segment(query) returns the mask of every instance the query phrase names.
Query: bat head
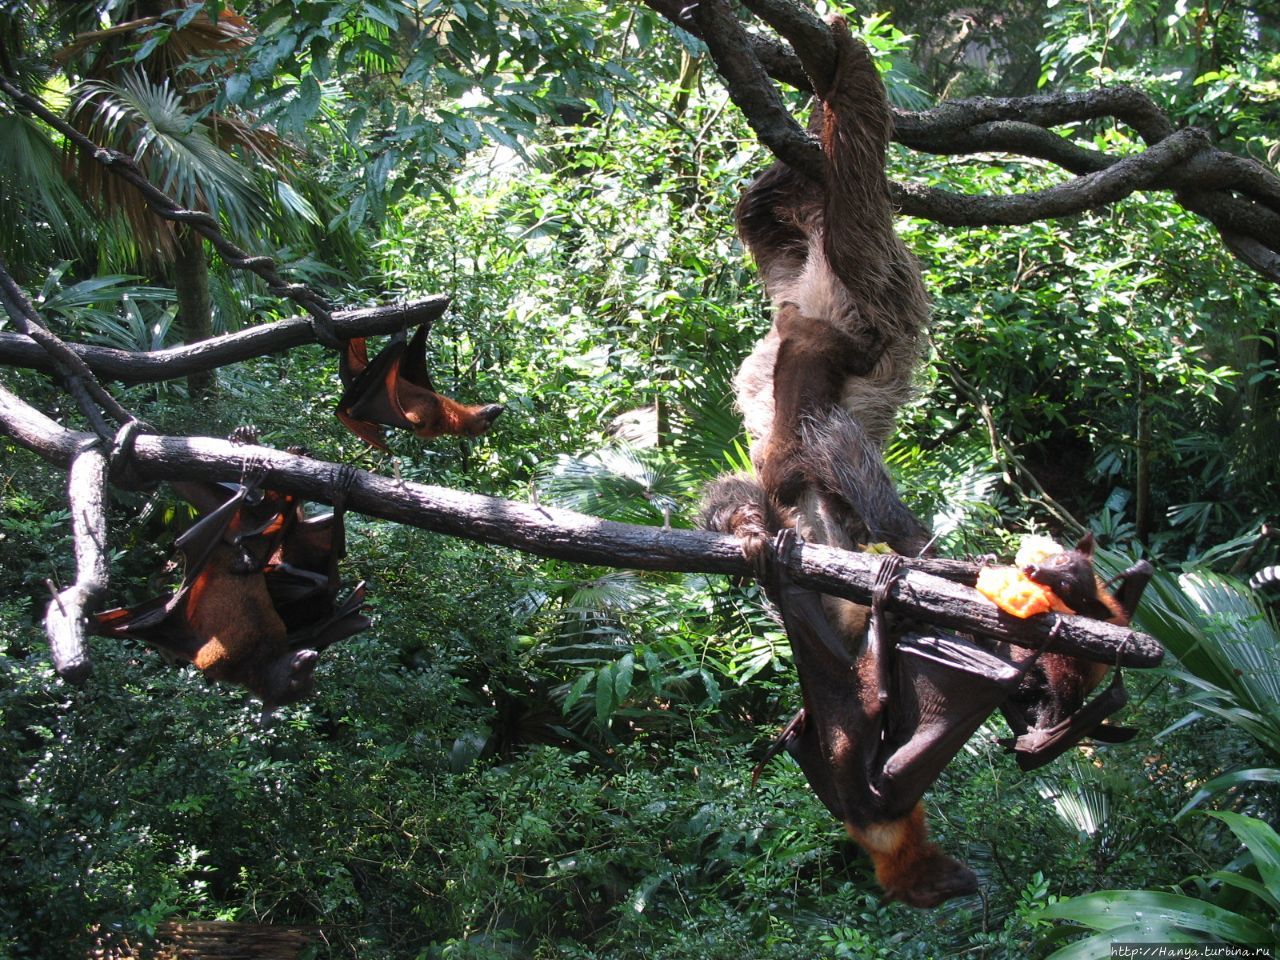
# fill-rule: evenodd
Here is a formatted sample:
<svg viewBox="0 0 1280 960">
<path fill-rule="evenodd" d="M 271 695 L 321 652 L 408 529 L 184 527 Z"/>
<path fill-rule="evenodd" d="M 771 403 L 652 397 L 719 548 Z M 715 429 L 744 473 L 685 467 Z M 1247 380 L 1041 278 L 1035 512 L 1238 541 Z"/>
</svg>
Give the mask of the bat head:
<svg viewBox="0 0 1280 960">
<path fill-rule="evenodd" d="M 428 439 L 443 435 L 474 437 L 486 433 L 505 408 L 501 404 L 490 404 L 475 406 L 464 405 L 445 396 L 423 388 L 406 385 L 401 390 L 402 410 L 412 432 L 421 439 Z"/>
<path fill-rule="evenodd" d="M 487 432 L 499 415 L 503 413 L 505 407 L 500 404 L 488 404 L 470 409 L 472 415 L 468 427 L 468 435 L 477 436 Z"/>
<path fill-rule="evenodd" d="M 1085 612 L 1097 604 L 1098 588 L 1093 565 L 1095 546 L 1092 534 L 1086 534 L 1077 544 L 1075 548 L 1051 555 L 1037 563 L 1030 564 L 1023 569 L 1023 573 L 1030 579 L 1049 589 L 1067 606 L 1077 612 Z"/>
<path fill-rule="evenodd" d="M 309 648 L 285 653 L 271 661 L 260 684 L 255 685 L 253 692 L 261 698 L 267 711 L 302 699 L 311 693 L 315 686 L 315 671 L 319 654 Z"/>
</svg>

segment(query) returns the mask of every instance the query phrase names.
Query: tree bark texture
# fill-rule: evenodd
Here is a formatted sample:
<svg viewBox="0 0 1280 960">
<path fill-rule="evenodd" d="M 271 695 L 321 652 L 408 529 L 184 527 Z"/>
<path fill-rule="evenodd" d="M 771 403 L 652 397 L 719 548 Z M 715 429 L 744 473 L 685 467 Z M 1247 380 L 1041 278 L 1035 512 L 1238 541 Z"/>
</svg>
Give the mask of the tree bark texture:
<svg viewBox="0 0 1280 960">
<path fill-rule="evenodd" d="M 45 623 L 53 661 L 59 675 L 71 682 L 82 682 L 92 672 L 85 645 L 85 617 L 105 598 L 109 583 L 109 567 L 107 557 L 107 457 L 99 443 L 95 442 L 77 452 L 70 463 L 68 489 L 76 566 L 76 581 L 53 597 L 47 609 Z"/>
<path fill-rule="evenodd" d="M 205 254 L 203 237 L 184 224 L 177 227 L 176 255 L 173 264 L 173 279 L 177 303 L 179 324 L 186 344 L 191 345 L 209 340 L 213 335 L 208 263 Z M 194 370 L 187 375 L 188 394 L 193 399 L 212 396 L 216 380 L 212 369 Z"/>
<path fill-rule="evenodd" d="M 735 539 L 721 534 L 624 524 L 553 507 L 527 504 L 393 479 L 357 470 L 344 500 L 349 510 L 431 531 L 569 561 L 635 569 L 752 575 Z M 934 577 L 908 561 L 907 572 L 891 592 L 886 608 L 939 625 L 983 634 L 1031 648 L 1062 652 L 1109 664 L 1144 667 L 1158 664 L 1164 652 L 1154 639 L 1132 630 L 1081 617 L 1047 616 L 1023 620 L 1008 616 L 967 586 Z M 266 469 L 265 486 L 320 502 L 331 502 L 341 466 L 268 448 L 212 439 L 141 435 L 133 445 L 128 464 L 131 474 L 142 481 L 194 479 L 237 482 L 249 461 Z M 788 558 L 787 571 L 798 584 L 863 603 L 869 602 L 879 565 L 877 557 L 815 545 L 801 545 Z M 68 431 L 0 386 L 0 429 L 47 461 L 66 468 L 88 435 Z"/>
<path fill-rule="evenodd" d="M 1280 178 L 1260 162 L 1216 148 L 1202 130 L 1179 130 L 1148 95 L 1135 87 L 1110 87 L 1087 91 L 1014 98 L 978 98 L 950 101 L 919 113 L 894 109 L 894 140 L 913 150 L 944 155 L 1011 153 L 1052 162 L 1077 178 L 1049 189 L 1002 197 L 963 195 L 914 184 L 891 184 L 892 197 L 903 213 L 954 226 L 1020 224 L 1101 208 L 1142 189 L 1171 190 L 1181 205 L 1214 223 L 1230 253 L 1270 280 L 1280 282 Z M 820 145 L 783 109 L 773 79 L 804 91 L 822 91 L 829 82 L 834 61 L 828 28 L 809 6 L 796 0 L 743 0 L 745 6 L 791 44 L 748 29 L 724 0 L 638 0 L 678 27 L 704 42 L 733 99 L 763 143 L 777 157 L 808 178 L 820 182 L 824 175 Z M 1051 128 L 1109 118 L 1131 127 L 1148 147 L 1146 153 L 1122 158 L 1074 143 Z"/>
<path fill-rule="evenodd" d="M 318 340 L 311 318 L 298 316 L 245 329 L 188 346 L 148 352 L 137 352 L 72 343 L 67 345 L 96 376 L 129 384 L 168 380 L 285 350 Z M 443 314 L 449 303 L 448 296 L 436 296 L 403 304 L 338 311 L 332 315 L 333 328 L 342 339 L 389 334 L 435 320 Z M 49 371 L 53 370 L 53 362 L 45 349 L 28 335 L 0 333 L 0 365 L 17 366 Z"/>
</svg>

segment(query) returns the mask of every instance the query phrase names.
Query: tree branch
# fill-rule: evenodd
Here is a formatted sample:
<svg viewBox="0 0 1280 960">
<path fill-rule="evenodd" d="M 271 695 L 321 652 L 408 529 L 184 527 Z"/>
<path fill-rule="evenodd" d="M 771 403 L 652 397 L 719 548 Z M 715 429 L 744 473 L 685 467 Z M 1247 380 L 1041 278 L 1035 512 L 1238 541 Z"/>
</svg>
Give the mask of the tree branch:
<svg viewBox="0 0 1280 960">
<path fill-rule="evenodd" d="M 54 595 L 47 608 L 45 623 L 55 669 L 67 681 L 78 683 L 87 678 L 92 668 L 85 646 L 85 618 L 106 595 L 109 584 L 109 568 L 106 551 L 107 537 L 107 457 L 100 441 L 95 441 L 75 455 L 70 465 L 68 489 L 76 564 L 76 580 L 72 585 Z"/>
<path fill-rule="evenodd" d="M 964 196 L 917 185 L 891 185 L 891 196 L 903 212 L 953 226 L 1006 225 L 1023 224 L 1098 208 L 1128 196 L 1137 190 L 1153 186 L 1170 168 L 1208 146 L 1207 134 L 1196 128 L 1187 128 L 1139 154 L 1115 161 L 1102 170 L 1047 189 L 1001 197 Z"/>
<path fill-rule="evenodd" d="M 221 257 L 232 267 L 249 271 L 260 277 L 275 295 L 293 300 L 309 313 L 319 329 L 318 339 L 328 347 L 338 349 L 342 345 L 332 332 L 332 316 L 327 300 L 304 283 L 287 283 L 278 273 L 274 260 L 267 256 L 253 256 L 226 238 L 213 217 L 208 212 L 185 209 L 149 181 L 129 156 L 117 151 L 108 149 L 94 142 L 46 107 L 39 99 L 27 93 L 0 74 L 0 88 L 21 111 L 39 118 L 56 130 L 89 159 L 104 166 L 106 170 L 136 188 L 152 212 L 170 222 L 186 224 L 209 241 Z"/>
<path fill-rule="evenodd" d="M 894 139 L 910 149 L 937 154 L 1016 153 L 1055 163 L 1080 178 L 1060 186 L 1010 197 L 960 195 L 917 185 L 891 184 L 894 200 L 903 212 L 949 225 L 1021 224 L 1102 207 L 1142 188 L 1171 190 L 1185 207 L 1214 223 L 1231 253 L 1269 279 L 1280 282 L 1280 179 L 1263 165 L 1213 147 L 1203 135 L 1180 131 L 1146 93 L 1134 87 L 1112 87 L 1083 92 L 1012 98 L 976 98 L 946 102 L 923 112 L 894 111 Z M 817 179 L 816 147 L 798 149 L 792 132 L 780 136 L 773 106 L 777 94 L 767 76 L 804 90 L 814 89 L 810 77 L 829 78 L 831 57 L 827 29 L 808 6 L 795 0 L 743 0 L 749 9 L 790 41 L 796 49 L 723 22 L 723 13 L 713 13 L 711 0 L 640 0 L 683 29 L 706 42 L 734 100 L 767 146 L 777 157 L 813 179 Z M 1119 158 L 1077 145 L 1048 128 L 1111 117 L 1131 127 L 1156 155 Z M 1186 134 L 1188 138 L 1174 146 L 1165 144 Z M 1099 175 L 1117 168 L 1114 179 Z"/>
<path fill-rule="evenodd" d="M 76 343 L 66 344 L 97 376 L 125 383 L 153 382 L 183 377 L 193 372 L 212 369 L 277 352 L 317 340 L 312 322 L 304 317 L 293 317 L 180 347 L 148 352 L 135 352 Z M 449 297 L 436 296 L 403 304 L 340 311 L 332 315 L 333 329 L 341 339 L 389 334 L 439 318 L 448 306 Z M 42 348 L 28 336 L 0 333 L 0 365 L 18 366 L 44 370 L 52 369 L 52 361 Z"/>
<path fill-rule="evenodd" d="M 39 347 L 43 357 L 62 382 L 101 440 L 110 436 L 111 432 L 103 416 L 103 410 L 122 425 L 134 419 L 98 382 L 88 367 L 64 342 L 45 327 L 28 298 L 0 261 L 0 299 L 15 325 Z"/>
<path fill-rule="evenodd" d="M 676 530 L 612 522 L 553 507 L 526 504 L 393 479 L 357 470 L 345 494 L 345 505 L 356 512 L 440 533 L 569 561 L 635 569 L 751 575 L 735 538 L 709 532 Z M 934 577 L 909 560 L 906 573 L 889 598 L 888 607 L 943 626 L 974 632 L 1032 648 L 1044 648 L 1107 663 L 1138 667 L 1157 665 L 1163 652 L 1154 639 L 1124 628 L 1081 617 L 1044 617 L 1022 620 L 1006 615 L 966 586 Z M 267 487 L 321 502 L 331 502 L 340 465 L 262 447 L 211 439 L 143 435 L 135 440 L 129 467 L 142 480 L 239 480 L 247 458 L 265 467 Z M 805 544 L 793 552 L 787 570 L 797 583 L 862 603 L 869 602 L 880 561 L 874 556 Z M 50 463 L 67 467 L 87 436 L 63 428 L 0 386 L 0 429 Z"/>
<path fill-rule="evenodd" d="M 697 0 L 687 3 L 676 0 L 644 0 L 679 27 L 692 33 L 704 41 L 730 96 L 739 107 L 759 138 L 779 159 L 816 182 L 825 182 L 826 164 L 819 144 L 798 124 L 784 105 L 759 60 L 748 52 L 752 46 L 750 37 L 725 0 Z"/>
</svg>

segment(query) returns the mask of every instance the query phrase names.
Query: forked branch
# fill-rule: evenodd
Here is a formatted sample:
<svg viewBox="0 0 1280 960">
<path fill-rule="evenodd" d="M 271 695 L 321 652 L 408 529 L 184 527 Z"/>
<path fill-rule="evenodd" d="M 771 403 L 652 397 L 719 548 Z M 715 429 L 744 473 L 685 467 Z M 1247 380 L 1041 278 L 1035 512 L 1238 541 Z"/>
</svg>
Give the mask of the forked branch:
<svg viewBox="0 0 1280 960">
<path fill-rule="evenodd" d="M 1128 86 L 1082 92 L 1014 98 L 976 98 L 946 102 L 923 112 L 894 110 L 894 140 L 914 150 L 938 154 L 1013 153 L 1054 163 L 1075 175 L 1075 179 L 1048 189 L 1001 197 L 964 195 L 917 185 L 892 184 L 893 201 L 905 213 L 953 226 L 1020 224 L 1098 209 L 1143 189 L 1171 190 L 1181 205 L 1213 222 L 1231 253 L 1272 281 L 1280 281 L 1280 178 L 1262 164 L 1214 147 L 1202 131 L 1179 130 L 1145 92 Z M 830 79 L 832 56 L 826 25 L 800 0 L 744 0 L 744 5 L 791 44 L 748 30 L 724 0 L 643 0 L 644 4 L 705 43 L 733 98 L 765 146 L 785 163 L 811 179 L 821 180 L 824 174 L 820 147 L 791 116 L 779 116 L 779 95 L 770 78 L 802 90 L 821 89 Z M 1107 118 L 1129 125 L 1147 145 L 1147 152 L 1129 157 L 1111 156 L 1073 142 L 1050 129 Z"/>
</svg>

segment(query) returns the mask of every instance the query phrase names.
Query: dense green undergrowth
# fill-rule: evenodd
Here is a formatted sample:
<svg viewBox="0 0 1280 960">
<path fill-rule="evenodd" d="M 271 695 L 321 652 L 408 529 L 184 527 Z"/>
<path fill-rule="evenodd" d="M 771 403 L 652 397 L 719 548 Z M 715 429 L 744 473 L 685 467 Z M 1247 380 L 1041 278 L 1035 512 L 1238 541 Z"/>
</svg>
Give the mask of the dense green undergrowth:
<svg viewBox="0 0 1280 960">
<path fill-rule="evenodd" d="M 66 583 L 72 562 L 62 476 L 0 437 L 0 958 L 68 958 L 117 935 L 139 940 L 173 917 L 324 926 L 323 956 L 525 958 L 1028 958 L 1172 895 L 1240 918 L 1217 932 L 1274 930 L 1279 881 L 1263 826 L 1276 817 L 1280 643 L 1265 597 L 1211 571 L 1246 575 L 1278 558 L 1259 526 L 1276 512 L 1280 436 L 1274 290 L 1227 256 L 1216 233 L 1162 194 L 1067 219 L 1015 228 L 955 230 L 903 221 L 934 301 L 931 351 L 887 456 L 908 502 L 936 529 L 946 554 L 1003 553 L 1027 529 L 1062 531 L 1068 511 L 1121 555 L 1146 554 L 1162 569 L 1141 622 L 1171 649 L 1170 669 L 1130 675 L 1132 744 L 1078 751 L 1027 777 L 995 745 L 999 724 L 985 726 L 934 786 L 928 805 L 938 842 L 975 867 L 983 895 L 924 913 L 881 901 L 868 865 L 785 757 L 771 762 L 753 789 L 751 768 L 800 701 L 785 636 L 755 587 L 709 578 L 588 569 L 352 517 L 346 577 L 369 580 L 374 628 L 324 653 L 317 696 L 261 725 L 255 705 L 136 644 L 93 640 L 94 676 L 78 690 L 55 679 L 39 624 L 50 583 Z M 398 35 L 381 3 L 247 4 L 269 34 L 224 88 L 217 109 L 255 108 L 300 144 L 316 175 L 277 195 L 310 197 L 244 240 L 351 306 L 446 292 L 453 302 L 430 334 L 432 376 L 450 396 L 507 405 L 492 433 L 477 441 L 392 439 L 393 459 L 358 442 L 331 416 L 339 385 L 333 356 L 316 346 L 220 370 L 213 398 L 194 400 L 183 383 L 113 388 L 128 407 L 163 432 L 220 435 L 251 421 L 268 443 L 402 477 L 643 523 L 690 526 L 702 483 L 747 461 L 729 384 L 734 370 L 768 322 L 752 271 L 731 231 L 733 203 L 765 158 L 709 73 L 698 75 L 656 19 L 611 5 L 503 3 L 498 18 L 483 3 L 458 2 L 452 31 Z M 1224 15 L 1196 25 L 1198 10 L 1107 1 L 1087 24 L 1072 4 L 1018 18 L 1017 54 L 954 78 L 958 89 L 1008 89 L 998 71 L 1034 61 L 1059 88 L 1117 78 L 1150 82 L 1184 119 L 1229 118 L 1218 131 L 1259 157 L 1274 149 L 1273 21 L 1257 12 L 1253 35 Z M 61 222 L 8 179 L 18 160 L 0 166 L 0 186 L 20 199 L 0 241 L 51 326 L 68 337 L 139 350 L 174 343 L 173 277 L 139 253 L 117 220 Z M 114 492 L 112 604 L 148 598 L 189 512 L 166 488 Z M 893 151 L 891 175 L 960 192 L 1004 194 L 1058 182 L 1042 165 L 1003 157 L 945 161 Z M 877 19 L 866 24 L 897 102 L 920 107 L 942 91 L 936 34 L 917 44 Z M 217 330 L 289 313 L 259 285 L 215 263 L 211 282 Z M 77 416 L 42 376 L 6 368 L 5 386 L 71 424 Z M 47 4 L 29 4 L 20 64 L 52 69 Z M 1123 126 L 1100 123 L 1078 132 L 1112 154 L 1140 149 Z M 656 426 L 657 447 L 619 444 L 610 426 L 620 414 Z M 1225 821 L 1184 810 L 1193 801 L 1241 814 Z M 897 14 L 926 33 L 929 4 Z M 1148 43 L 1147 26 L 1183 46 Z"/>
</svg>

